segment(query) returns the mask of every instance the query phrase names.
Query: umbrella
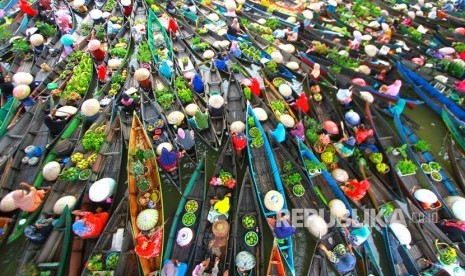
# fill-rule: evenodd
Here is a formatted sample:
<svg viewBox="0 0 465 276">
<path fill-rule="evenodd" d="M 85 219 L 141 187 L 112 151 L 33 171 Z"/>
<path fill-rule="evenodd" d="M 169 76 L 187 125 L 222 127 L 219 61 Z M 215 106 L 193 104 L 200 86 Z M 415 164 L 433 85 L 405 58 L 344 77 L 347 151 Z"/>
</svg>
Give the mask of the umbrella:
<svg viewBox="0 0 465 276">
<path fill-rule="evenodd" d="M 58 215 L 61 215 L 65 207 L 68 206 L 68 208 L 72 209 L 74 206 L 77 200 L 75 197 L 70 195 L 71 196 L 65 196 L 61 198 L 54 204 L 53 208 L 53 212 Z"/>
<path fill-rule="evenodd" d="M 229 227 L 230 229 L 228 222 L 225 220 L 218 220 L 213 223 L 212 230 L 215 237 L 221 238 L 226 237 L 229 233 Z"/>
<path fill-rule="evenodd" d="M 155 227 L 158 221 L 159 215 L 158 211 L 154 209 L 146 209 L 144 210 L 138 214 L 136 224 L 139 229 L 143 231 L 147 231 Z"/>
<path fill-rule="evenodd" d="M 177 235 L 176 242 L 179 246 L 183 247 L 188 245 L 192 242 L 194 235 L 193 230 L 187 227 L 184 227 L 179 230 Z"/>
<path fill-rule="evenodd" d="M 337 181 L 343 183 L 344 183 L 349 180 L 349 176 L 347 172 L 343 169 L 337 168 L 331 172 L 332 177 Z"/>
<path fill-rule="evenodd" d="M 235 259 L 235 263 L 239 270 L 243 271 L 247 271 L 250 270 L 255 267 L 256 263 L 256 259 L 254 255 L 248 251 L 242 251 L 237 254 Z"/>
<path fill-rule="evenodd" d="M 90 117 L 98 113 L 100 109 L 100 104 L 98 100 L 96 99 L 89 99 L 85 101 L 84 101 L 81 107 L 82 114 L 86 116 Z"/>
<path fill-rule="evenodd" d="M 13 77 L 13 81 L 16 85 L 20 85 L 22 84 L 27 85 L 31 84 L 34 80 L 34 78 L 30 73 L 24 72 L 17 72 Z"/>
<path fill-rule="evenodd" d="M 178 111 L 172 111 L 167 117 L 168 123 L 174 125 L 179 125 L 184 119 L 184 114 L 182 112 Z"/>
<path fill-rule="evenodd" d="M 273 190 L 269 190 L 271 191 L 267 192 L 264 198 L 264 200 L 265 206 L 268 210 L 277 212 L 278 211 L 282 210 L 282 209 L 284 205 L 284 199 L 282 195 L 277 191 Z"/>
</svg>

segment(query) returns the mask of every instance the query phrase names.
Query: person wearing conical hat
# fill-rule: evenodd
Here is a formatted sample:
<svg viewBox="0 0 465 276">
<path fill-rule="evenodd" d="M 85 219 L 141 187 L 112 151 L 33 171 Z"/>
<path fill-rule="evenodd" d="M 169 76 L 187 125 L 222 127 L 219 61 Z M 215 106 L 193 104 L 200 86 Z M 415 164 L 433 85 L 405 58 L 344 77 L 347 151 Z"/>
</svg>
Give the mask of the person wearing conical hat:
<svg viewBox="0 0 465 276">
<path fill-rule="evenodd" d="M 169 151 L 166 147 L 162 147 L 162 154 L 157 158 L 158 162 L 159 163 L 161 168 L 168 172 L 172 172 L 176 170 L 178 166 L 178 161 L 182 154 L 181 152 L 177 153 L 174 151 Z"/>
<path fill-rule="evenodd" d="M 121 3 L 123 7 L 122 12 L 124 16 L 129 17 L 131 14 L 133 9 L 133 5 L 131 1 L 132 0 L 121 0 Z"/>
</svg>

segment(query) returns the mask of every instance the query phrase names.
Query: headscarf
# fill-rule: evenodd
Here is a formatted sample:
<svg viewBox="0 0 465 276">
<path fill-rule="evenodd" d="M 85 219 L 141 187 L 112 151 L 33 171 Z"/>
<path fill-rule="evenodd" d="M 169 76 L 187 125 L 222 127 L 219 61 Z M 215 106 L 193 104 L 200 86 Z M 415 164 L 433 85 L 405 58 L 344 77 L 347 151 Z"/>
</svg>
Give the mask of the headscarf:
<svg viewBox="0 0 465 276">
<path fill-rule="evenodd" d="M 291 135 L 295 137 L 299 137 L 300 139 L 304 139 L 305 135 L 304 127 L 301 121 L 299 121 L 295 127 L 296 128 L 290 131 Z"/>
<path fill-rule="evenodd" d="M 173 73 L 171 68 L 168 64 L 166 60 L 164 60 L 163 59 L 162 64 L 159 70 L 162 75 L 167 79 L 171 79 Z"/>
<path fill-rule="evenodd" d="M 197 73 L 196 72 L 192 78 L 192 82 L 193 88 L 197 94 L 200 94 L 204 92 L 204 84 L 199 74 Z"/>
<path fill-rule="evenodd" d="M 187 150 L 192 148 L 195 144 L 195 141 L 193 140 L 189 130 L 187 132 L 183 129 L 182 128 L 178 128 L 177 133 L 177 138 L 182 147 Z"/>
<path fill-rule="evenodd" d="M 236 51 L 237 48 L 238 50 L 238 42 L 234 40 L 235 41 L 232 41 L 230 50 L 231 52 Z"/>
<path fill-rule="evenodd" d="M 386 91 L 385 93 L 391 96 L 396 96 L 398 95 L 402 85 L 402 81 L 400 80 L 396 80 L 394 83 L 388 86 Z"/>
<path fill-rule="evenodd" d="M 121 101 L 121 105 L 122 104 L 125 106 L 129 106 L 133 103 L 134 99 L 130 97 L 130 96 L 125 93 L 123 93 Z"/>
<path fill-rule="evenodd" d="M 235 31 L 240 31 L 240 28 L 239 23 L 237 18 L 234 18 L 232 23 L 231 26 L 232 27 L 235 29 L 237 30 Z"/>
<path fill-rule="evenodd" d="M 178 155 L 177 157 L 177 153 L 173 151 L 169 151 L 164 147 L 163 146 L 161 155 L 159 158 L 160 163 L 165 166 L 170 166 L 174 165 L 177 161 Z"/>
<path fill-rule="evenodd" d="M 320 65 L 319 63 L 315 63 L 313 67 L 313 69 L 311 73 L 312 76 L 316 79 L 320 76 L 321 72 L 320 71 Z"/>
</svg>

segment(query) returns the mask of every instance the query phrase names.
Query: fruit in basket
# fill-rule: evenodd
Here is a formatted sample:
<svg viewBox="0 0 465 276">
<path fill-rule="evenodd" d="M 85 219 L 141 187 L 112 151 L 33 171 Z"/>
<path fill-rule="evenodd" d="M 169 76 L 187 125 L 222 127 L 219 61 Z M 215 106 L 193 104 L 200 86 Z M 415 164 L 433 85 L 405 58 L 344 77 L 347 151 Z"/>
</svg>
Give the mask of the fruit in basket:
<svg viewBox="0 0 465 276">
<path fill-rule="evenodd" d="M 245 241 L 248 246 L 255 246 L 258 242 L 258 237 L 257 233 L 253 231 L 250 231 L 246 233 L 245 237 Z"/>
<path fill-rule="evenodd" d="M 186 226 L 188 227 L 193 225 L 195 223 L 196 219 L 196 217 L 194 213 L 188 213 L 190 212 L 186 213 L 185 213 L 182 218 L 182 223 Z"/>
<path fill-rule="evenodd" d="M 77 178 L 79 174 L 79 170 L 75 167 L 72 167 L 65 169 L 62 173 L 60 178 L 64 180 L 72 180 Z"/>
<path fill-rule="evenodd" d="M 186 202 L 185 208 L 186 212 L 194 213 L 198 208 L 198 202 L 194 200 L 190 200 Z"/>
<path fill-rule="evenodd" d="M 76 164 L 76 165 L 78 169 L 83 170 L 87 168 L 89 164 L 87 160 L 81 160 L 81 161 Z"/>
<path fill-rule="evenodd" d="M 84 156 L 83 153 L 79 152 L 74 153 L 71 157 L 71 161 L 76 164 L 83 160 Z"/>
<path fill-rule="evenodd" d="M 97 160 L 97 155 L 96 153 L 92 153 L 87 159 L 88 164 L 92 164 L 96 162 L 95 161 Z"/>
<path fill-rule="evenodd" d="M 250 229 L 254 227 L 255 225 L 255 220 L 253 216 L 251 215 L 246 215 L 242 218 L 242 222 L 243 226 L 247 229 Z"/>
<path fill-rule="evenodd" d="M 107 257 L 106 261 L 106 265 L 107 269 L 113 270 L 117 268 L 119 257 L 118 253 L 112 253 Z"/>
</svg>

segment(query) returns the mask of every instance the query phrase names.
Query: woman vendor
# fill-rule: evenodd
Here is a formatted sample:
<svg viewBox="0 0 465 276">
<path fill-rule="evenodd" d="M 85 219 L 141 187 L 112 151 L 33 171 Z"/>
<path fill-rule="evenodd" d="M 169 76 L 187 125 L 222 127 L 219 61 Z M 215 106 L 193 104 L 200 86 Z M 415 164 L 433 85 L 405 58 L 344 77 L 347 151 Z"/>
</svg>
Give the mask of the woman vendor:
<svg viewBox="0 0 465 276">
<path fill-rule="evenodd" d="M 139 109 L 140 103 L 139 99 L 135 99 L 135 98 L 126 93 L 124 93 L 122 94 L 122 98 L 120 101 L 120 106 L 122 106 L 123 111 L 125 111 L 127 113 L 131 113 Z"/>
<path fill-rule="evenodd" d="M 50 133 L 54 136 L 59 135 L 66 127 L 72 115 L 73 114 L 69 114 L 64 118 L 60 118 L 56 116 L 56 114 L 57 110 L 55 108 L 53 111 L 44 118 L 44 123 L 49 129 Z"/>
<path fill-rule="evenodd" d="M 83 239 L 89 238 L 93 238 L 99 236 L 103 231 L 108 220 L 109 216 L 108 212 L 102 212 L 94 214 L 91 212 L 76 210 L 71 213 L 76 216 L 76 220 L 72 227 L 74 233 Z"/>
<path fill-rule="evenodd" d="M 136 238 L 136 242 L 135 251 L 139 257 L 147 259 L 154 258 L 160 255 L 161 251 L 163 234 L 162 229 L 158 227 L 154 227 L 146 234 L 140 232 Z"/>
<path fill-rule="evenodd" d="M 176 140 L 187 153 L 188 154 L 193 154 L 195 153 L 195 149 L 194 132 L 191 130 L 186 129 L 178 128 L 177 133 Z"/>
<path fill-rule="evenodd" d="M 43 245 L 53 230 L 54 226 L 53 222 L 53 218 L 46 218 L 42 216 L 32 225 L 27 226 L 24 230 L 25 235 L 31 243 L 38 245 Z"/>
<path fill-rule="evenodd" d="M 192 77 L 190 83 L 190 85 L 194 90 L 197 94 L 203 94 L 205 89 L 205 87 L 203 81 L 201 77 L 198 73 L 195 73 Z"/>
<path fill-rule="evenodd" d="M 168 172 L 173 172 L 177 169 L 178 165 L 178 161 L 181 156 L 182 156 L 182 152 L 177 153 L 174 151 L 170 151 L 165 147 L 163 147 L 161 151 L 161 155 L 157 158 L 158 162 L 163 169 Z"/>
<path fill-rule="evenodd" d="M 27 212 L 33 212 L 40 206 L 44 199 L 46 194 L 51 190 L 51 187 L 47 187 L 46 189 L 38 189 L 24 182 L 22 182 L 18 185 L 28 188 L 29 192 L 21 189 L 14 192 L 13 197 L 14 202 L 17 208 Z"/>
<path fill-rule="evenodd" d="M 232 139 L 234 148 L 238 157 L 241 158 L 242 158 L 242 151 L 246 148 L 247 144 L 247 142 L 245 134 L 241 132 L 239 133 L 234 132 L 233 134 L 232 132 Z"/>
<path fill-rule="evenodd" d="M 295 234 L 296 232 L 296 228 L 291 225 L 290 224 L 289 220 L 289 216 L 281 212 L 276 215 L 276 220 L 274 228 L 274 232 L 275 236 L 279 239 L 284 239 L 289 237 Z"/>
<path fill-rule="evenodd" d="M 242 52 L 239 47 L 237 41 L 232 41 L 231 46 L 229 52 L 230 53 L 235 57 L 237 58 L 241 57 L 242 53 Z"/>
</svg>

